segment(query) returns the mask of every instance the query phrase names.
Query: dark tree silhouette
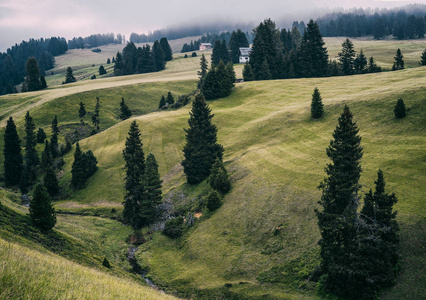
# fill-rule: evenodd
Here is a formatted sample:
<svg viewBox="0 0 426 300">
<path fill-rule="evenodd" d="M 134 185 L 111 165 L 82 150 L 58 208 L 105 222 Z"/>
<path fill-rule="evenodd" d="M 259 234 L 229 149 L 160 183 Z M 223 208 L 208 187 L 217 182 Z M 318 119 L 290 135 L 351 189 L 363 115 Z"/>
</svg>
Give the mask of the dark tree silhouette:
<svg viewBox="0 0 426 300">
<path fill-rule="evenodd" d="M 7 123 L 4 135 L 4 147 L 3 151 L 4 155 L 4 174 L 5 184 L 7 187 L 14 186 L 18 185 L 20 181 L 23 169 L 23 158 L 21 153 L 21 149 L 19 136 L 17 132 L 15 124 L 12 117 L 10 117 L 7 122 Z"/>
</svg>

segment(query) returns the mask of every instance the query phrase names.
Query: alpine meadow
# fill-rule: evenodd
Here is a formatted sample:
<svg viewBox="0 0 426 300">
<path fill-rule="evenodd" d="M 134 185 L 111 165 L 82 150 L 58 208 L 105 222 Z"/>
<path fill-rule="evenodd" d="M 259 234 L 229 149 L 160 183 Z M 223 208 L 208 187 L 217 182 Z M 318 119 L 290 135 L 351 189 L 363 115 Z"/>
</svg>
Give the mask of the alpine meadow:
<svg viewBox="0 0 426 300">
<path fill-rule="evenodd" d="M 424 201 L 426 193 L 426 4 L 410 4 L 401 7 L 344 9 L 331 8 L 325 4 L 309 18 L 288 14 L 287 19 L 257 17 L 255 23 L 228 25 L 224 20 L 200 25 L 193 21 L 145 33 L 85 35 L 87 28 L 76 34 L 65 31 L 67 37 L 33 38 L 10 47 L 0 58 L 0 299 L 422 299 L 426 293 L 426 205 Z M 124 31 L 140 30 L 130 18 L 117 28 Z M 107 18 L 108 8 L 98 11 Z M 11 5 L 10 11 L 22 9 Z M 353 7 L 358 3 L 345 1 Z"/>
</svg>

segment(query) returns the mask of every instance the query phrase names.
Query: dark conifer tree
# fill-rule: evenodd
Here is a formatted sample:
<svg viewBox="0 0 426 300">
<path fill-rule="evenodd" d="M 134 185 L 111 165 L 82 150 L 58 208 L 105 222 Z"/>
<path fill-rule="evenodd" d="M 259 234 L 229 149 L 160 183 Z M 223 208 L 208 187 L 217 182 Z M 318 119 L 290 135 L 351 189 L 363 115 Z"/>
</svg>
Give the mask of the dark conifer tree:
<svg viewBox="0 0 426 300">
<path fill-rule="evenodd" d="M 156 71 L 159 71 L 164 70 L 165 66 L 165 55 L 161 46 L 159 42 L 157 41 L 155 41 L 153 45 L 152 50 L 153 56 L 155 61 Z"/>
<path fill-rule="evenodd" d="M 114 75 L 116 76 L 120 76 L 124 74 L 124 70 L 123 60 L 122 56 L 120 52 L 117 52 L 115 62 L 113 57 L 114 69 Z"/>
<path fill-rule="evenodd" d="M 123 74 L 126 75 L 133 74 L 136 72 L 137 60 L 137 49 L 134 43 L 133 42 L 129 42 L 124 48 L 122 54 Z"/>
<path fill-rule="evenodd" d="M 76 149 L 74 155 L 74 161 L 72 165 L 72 169 L 71 171 L 72 175 L 71 184 L 75 189 L 81 189 L 83 188 L 86 181 L 86 176 L 84 168 L 83 159 L 83 153 L 80 148 L 78 141 L 76 144 Z"/>
<path fill-rule="evenodd" d="M 82 126 L 84 123 L 84 118 L 86 114 L 85 105 L 82 101 L 79 104 L 79 116 Z"/>
<path fill-rule="evenodd" d="M 206 203 L 207 208 L 211 211 L 214 211 L 220 207 L 222 203 L 221 202 L 220 198 L 217 192 L 215 191 L 213 191 L 208 195 L 207 200 L 207 205 Z"/>
<path fill-rule="evenodd" d="M 354 72 L 354 64 L 355 56 L 356 54 L 354 49 L 353 48 L 353 44 L 351 40 L 347 38 L 342 44 L 342 52 L 338 53 L 340 63 L 343 75 L 352 75 Z"/>
<path fill-rule="evenodd" d="M 163 108 L 166 104 L 166 101 L 164 96 L 163 94 L 159 103 L 159 109 Z"/>
<path fill-rule="evenodd" d="M 249 47 L 249 42 L 244 32 L 241 31 L 241 29 L 236 30 L 238 31 L 233 31 L 230 38 L 228 47 L 230 52 L 231 61 L 234 63 L 239 63 L 239 48 L 242 48 Z"/>
<path fill-rule="evenodd" d="M 224 166 L 222 161 L 218 158 L 216 158 L 215 162 L 212 167 L 211 175 L 209 177 L 209 182 L 211 187 L 216 190 L 221 192 L 222 193 L 228 193 L 231 187 L 231 183 L 227 172 Z"/>
<path fill-rule="evenodd" d="M 226 97 L 231 94 L 233 86 L 234 86 L 235 78 L 235 72 L 234 72 L 232 64 L 229 64 L 229 67 L 227 68 L 222 60 L 221 60 L 218 65 L 216 69 L 215 76 L 216 74 L 216 80 L 218 84 L 218 87 L 215 98 L 221 98 Z"/>
<path fill-rule="evenodd" d="M 167 95 L 167 97 L 166 102 L 170 105 L 175 103 L 174 97 L 173 96 L 171 92 L 169 91 Z"/>
<path fill-rule="evenodd" d="M 186 144 L 183 149 L 184 157 L 182 164 L 189 184 L 196 184 L 207 178 L 210 174 L 212 166 L 216 158 L 222 159 L 223 153 L 223 147 L 217 143 L 217 127 L 211 123 L 211 120 L 214 116 L 204 99 L 202 95 L 197 95 L 193 102 L 189 120 L 188 119 L 189 128 L 185 129 L 186 135 Z"/>
<path fill-rule="evenodd" d="M 320 93 L 317 87 L 314 90 L 312 97 L 311 106 L 311 116 L 313 119 L 317 119 L 321 118 L 324 112 L 322 100 Z"/>
<path fill-rule="evenodd" d="M 44 143 L 44 142 L 46 138 L 46 134 L 44 130 L 40 127 L 37 132 L 37 134 L 36 139 L 37 143 Z"/>
<path fill-rule="evenodd" d="M 139 229 L 143 226 L 143 222 L 140 217 L 141 211 L 141 204 L 144 199 L 144 195 L 143 178 L 145 170 L 145 160 L 139 128 L 135 120 L 131 124 L 125 144 L 125 148 L 122 153 L 125 161 L 126 176 L 125 179 L 125 187 L 126 193 L 124 201 L 123 219 L 135 229 Z"/>
<path fill-rule="evenodd" d="M 67 67 L 65 80 L 64 82 L 65 84 L 70 83 L 76 82 L 76 78 L 74 77 L 72 68 L 70 67 L 71 66 Z"/>
<path fill-rule="evenodd" d="M 108 58 L 106 63 L 108 64 L 112 63 L 111 62 L 110 58 Z"/>
<path fill-rule="evenodd" d="M 266 59 L 267 58 L 265 58 L 261 66 L 258 70 L 257 75 L 257 80 L 268 80 L 272 79 L 272 74 L 271 76 L 269 65 Z"/>
<path fill-rule="evenodd" d="M 123 120 L 127 119 L 131 117 L 132 113 L 126 103 L 125 105 L 124 98 L 122 98 L 122 101 L 120 103 L 120 118 Z"/>
<path fill-rule="evenodd" d="M 208 71 L 208 64 L 204 54 L 203 53 L 200 59 L 200 66 L 201 70 L 199 71 L 198 72 L 199 77 L 198 86 L 199 90 L 202 87 L 204 79 Z"/>
<path fill-rule="evenodd" d="M 349 262 L 354 251 L 354 241 L 357 237 L 356 227 L 358 202 L 359 180 L 361 169 L 360 160 L 363 154 L 363 150 L 360 144 L 361 139 L 358 135 L 358 129 L 349 109 L 346 105 L 338 121 L 338 124 L 333 134 L 333 139 L 326 151 L 327 155 L 332 161 L 326 168 L 327 177 L 319 186 L 322 191 L 322 197 L 319 203 L 322 207 L 323 211 L 316 211 L 321 237 L 320 243 L 321 249 L 321 270 L 324 275 L 321 281 L 326 292 L 333 293 L 345 298 L 351 290 L 351 267 Z"/>
<path fill-rule="evenodd" d="M 41 88 L 42 89 L 48 88 L 47 87 L 47 83 L 44 76 L 40 76 Z"/>
<path fill-rule="evenodd" d="M 98 71 L 100 76 L 106 74 L 107 74 L 107 72 L 103 66 L 102 64 L 101 66 L 100 66 Z"/>
<path fill-rule="evenodd" d="M 251 66 L 247 61 L 243 69 L 242 73 L 244 81 L 251 81 L 255 80 L 255 78 L 252 67 Z"/>
<path fill-rule="evenodd" d="M 23 92 L 30 91 L 36 91 L 42 89 L 42 85 L 40 77 L 40 71 L 39 66 L 36 59 L 33 57 L 29 57 L 27 62 L 26 65 L 26 69 L 27 77 L 26 75 L 25 81 L 22 88 Z"/>
<path fill-rule="evenodd" d="M 21 152 L 20 140 L 17 132 L 15 124 L 12 117 L 10 117 L 7 122 L 7 123 L 4 135 L 4 172 L 5 184 L 7 187 L 14 186 L 18 185 L 20 181 L 22 175 L 23 167 L 23 158 Z"/>
<path fill-rule="evenodd" d="M 144 194 L 143 200 L 141 204 L 141 211 L 140 216 L 142 221 L 142 225 L 148 225 L 154 222 L 156 217 L 156 206 L 161 204 L 162 198 L 162 183 L 158 170 L 158 165 L 154 155 L 150 153 L 147 157 L 146 162 L 144 176 L 143 178 Z"/>
<path fill-rule="evenodd" d="M 32 223 L 37 227 L 44 231 L 50 230 L 55 226 L 56 222 L 56 216 L 55 211 L 51 202 L 51 198 L 42 183 L 38 183 L 35 188 L 32 201 L 30 203 L 29 212 Z"/>
<path fill-rule="evenodd" d="M 25 155 L 25 162 L 27 174 L 28 182 L 30 185 L 36 178 L 36 168 L 39 163 L 39 157 L 35 148 L 36 144 L 36 139 L 34 131 L 36 127 L 32 118 L 28 111 L 25 117 L 25 131 L 26 135 L 25 139 L 26 141 L 25 146 L 26 150 Z"/>
<path fill-rule="evenodd" d="M 419 64 L 422 66 L 425 66 L 426 64 L 426 48 L 422 53 L 422 55 L 421 55 Z"/>
<path fill-rule="evenodd" d="M 41 158 L 40 166 L 43 171 L 46 171 L 48 168 L 53 167 L 53 158 L 51 150 L 51 148 L 47 139 L 46 139 L 45 143 L 45 147 L 42 153 Z"/>
<path fill-rule="evenodd" d="M 47 191 L 52 198 L 55 196 L 59 193 L 59 186 L 57 178 L 54 170 L 53 167 L 48 167 L 46 170 L 46 172 L 43 179 L 44 185 Z"/>
<path fill-rule="evenodd" d="M 229 78 L 229 80 L 232 84 L 232 88 L 233 86 L 233 84 L 236 80 L 236 74 L 231 61 L 229 61 L 226 65 L 226 73 L 227 71 Z"/>
<path fill-rule="evenodd" d="M 52 134 L 50 142 L 50 145 L 53 158 L 57 157 L 59 155 L 58 136 L 58 135 L 60 131 L 58 127 L 58 123 L 57 116 L 56 114 L 52 122 Z"/>
<path fill-rule="evenodd" d="M 398 47 L 396 54 L 396 56 L 394 58 L 395 60 L 392 67 L 392 70 L 399 70 L 404 69 L 404 63 L 403 56 L 400 49 Z"/>
<path fill-rule="evenodd" d="M 367 59 L 364 54 L 362 48 L 354 61 L 354 65 L 355 71 L 358 75 L 359 74 L 365 73 L 367 65 Z"/>
<path fill-rule="evenodd" d="M 402 98 L 399 98 L 397 101 L 397 102 L 394 109 L 394 113 L 396 118 L 402 118 L 406 116 L 406 108 L 404 102 Z"/>
<path fill-rule="evenodd" d="M 172 50 L 170 46 L 166 37 L 162 37 L 160 40 L 160 44 L 164 53 L 165 57 L 165 61 L 171 61 L 173 59 Z"/>
<path fill-rule="evenodd" d="M 324 47 L 324 42 L 317 23 L 312 20 L 310 20 L 304 33 L 302 39 L 300 47 L 298 53 L 298 61 L 297 59 L 298 66 L 296 72 L 300 77 L 322 77 L 327 75 L 328 63 L 328 54 L 327 49 L 328 48 Z"/>
<path fill-rule="evenodd" d="M 368 72 L 373 73 L 377 72 L 381 72 L 381 67 L 377 65 L 374 61 L 374 58 L 372 57 L 369 58 L 368 68 Z"/>
<path fill-rule="evenodd" d="M 100 129 L 99 127 L 100 121 L 99 115 L 100 111 L 100 102 L 99 97 L 96 97 L 96 101 L 95 110 L 93 114 L 92 115 L 92 121 L 93 125 L 97 128 L 96 129 L 98 133 Z"/>
</svg>

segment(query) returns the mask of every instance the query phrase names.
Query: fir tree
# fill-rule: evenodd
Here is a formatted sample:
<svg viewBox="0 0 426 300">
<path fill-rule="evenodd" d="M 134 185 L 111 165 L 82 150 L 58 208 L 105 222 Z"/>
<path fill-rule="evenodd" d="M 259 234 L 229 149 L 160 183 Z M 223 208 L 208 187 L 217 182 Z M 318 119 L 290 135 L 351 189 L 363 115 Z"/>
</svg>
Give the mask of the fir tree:
<svg viewBox="0 0 426 300">
<path fill-rule="evenodd" d="M 54 170 L 53 167 L 49 167 L 46 169 L 46 173 L 43 179 L 44 185 L 47 191 L 52 198 L 58 194 L 59 192 L 59 187 L 57 178 Z"/>
<path fill-rule="evenodd" d="M 45 143 L 45 147 L 42 153 L 41 157 L 41 161 L 40 166 L 43 171 L 47 170 L 48 168 L 53 167 L 53 158 L 50 145 L 49 144 L 48 140 L 46 140 Z"/>
<path fill-rule="evenodd" d="M 50 143 L 51 150 L 53 158 L 57 157 L 59 154 L 58 138 L 58 134 L 60 131 L 58 127 L 58 123 L 57 116 L 56 114 L 52 122 L 52 135 Z"/>
<path fill-rule="evenodd" d="M 217 192 L 215 191 L 213 191 L 208 195 L 207 200 L 207 205 L 206 203 L 207 208 L 211 211 L 214 211 L 220 207 L 222 203 L 221 202 L 220 198 Z"/>
<path fill-rule="evenodd" d="M 154 155 L 150 153 L 147 157 L 145 167 L 144 178 L 143 176 L 144 195 L 143 200 L 141 204 L 141 211 L 140 216 L 142 221 L 142 225 L 146 225 L 150 224 L 155 221 L 156 213 L 156 206 L 161 204 L 162 198 L 162 191 L 161 193 L 162 184 L 158 170 L 158 165 Z"/>
<path fill-rule="evenodd" d="M 234 63 L 238 63 L 239 61 L 239 48 L 249 47 L 249 43 L 246 36 L 244 32 L 241 31 L 241 29 L 236 30 L 238 31 L 233 31 L 230 38 L 228 47 L 230 52 L 231 61 Z"/>
<path fill-rule="evenodd" d="M 426 64 L 426 48 L 422 53 L 421 57 L 419 58 L 421 59 L 419 63 L 421 66 L 425 66 Z"/>
<path fill-rule="evenodd" d="M 225 64 L 229 61 L 229 55 L 228 48 L 227 48 L 225 40 L 224 40 L 221 42 L 220 40 L 216 40 L 213 48 L 212 55 L 211 60 L 212 58 L 212 64 L 216 65 L 220 64 L 219 63 L 221 59 Z"/>
<path fill-rule="evenodd" d="M 397 101 L 397 102 L 394 109 L 394 113 L 396 118 L 402 118 L 406 116 L 406 108 L 404 102 L 402 98 L 399 98 Z"/>
<path fill-rule="evenodd" d="M 7 187 L 14 186 L 18 185 L 20 181 L 23 169 L 23 158 L 21 153 L 21 149 L 19 136 L 17 132 L 15 124 L 12 117 L 10 117 L 7 122 L 7 123 L 4 135 L 4 174 L 5 184 Z"/>
<path fill-rule="evenodd" d="M 216 190 L 222 193 L 226 193 L 230 191 L 231 185 L 228 174 L 224 166 L 222 161 L 218 158 L 216 158 L 215 162 L 212 167 L 211 175 L 209 177 L 209 182 L 211 187 Z"/>
<path fill-rule="evenodd" d="M 125 105 L 124 98 L 122 98 L 122 101 L 120 103 L 120 118 L 123 120 L 127 119 L 131 117 L 132 113 L 126 103 Z"/>
<path fill-rule="evenodd" d="M 125 148 L 123 151 L 123 155 L 125 162 L 126 175 L 125 180 L 125 187 L 126 193 L 124 201 L 124 205 L 123 216 L 124 220 L 134 228 L 139 229 L 143 226 L 143 222 L 140 217 L 141 211 L 141 204 L 144 199 L 143 177 L 145 170 L 145 160 L 143 151 L 140 131 L 135 120 L 131 124 L 125 144 Z"/>
<path fill-rule="evenodd" d="M 259 70 L 258 71 L 257 76 L 257 80 L 268 80 L 272 78 L 269 68 L 268 62 L 267 62 L 266 58 L 265 58 Z"/>
<path fill-rule="evenodd" d="M 226 71 L 228 74 L 230 82 L 234 83 L 236 80 L 236 76 L 234 68 L 233 69 L 233 64 L 229 61 L 226 65 Z M 233 87 L 233 84 L 232 85 Z"/>
<path fill-rule="evenodd" d="M 166 105 L 166 101 L 164 96 L 163 94 L 159 103 L 159 109 L 161 109 Z"/>
<path fill-rule="evenodd" d="M 41 89 L 42 85 L 40 77 L 40 71 L 39 66 L 36 59 L 33 57 L 29 57 L 27 62 L 26 65 L 26 71 L 27 75 L 25 79 L 25 81 L 22 88 L 23 92 L 30 91 L 36 91 Z"/>
<path fill-rule="evenodd" d="M 349 109 L 346 105 L 338 121 L 338 124 L 333 134 L 333 139 L 326 151 L 327 155 L 332 161 L 326 168 L 327 177 L 319 186 L 322 191 L 322 196 L 319 204 L 323 207 L 322 211 L 316 211 L 321 235 L 320 245 L 321 249 L 321 270 L 324 275 L 321 280 L 325 291 L 346 297 L 351 288 L 351 269 L 349 261 L 354 252 L 354 241 L 357 236 L 356 230 L 357 216 L 359 181 L 361 170 L 360 160 L 364 151 L 360 145 L 361 139 L 358 135 L 358 129 Z"/>
<path fill-rule="evenodd" d="M 403 56 L 400 49 L 398 47 L 396 54 L 396 56 L 394 58 L 395 60 L 392 67 L 392 70 L 399 70 L 404 69 L 404 63 Z"/>
<path fill-rule="evenodd" d="M 246 64 L 244 66 L 242 73 L 244 81 L 251 81 L 255 80 L 255 78 L 252 67 L 251 66 L 247 61 Z"/>
<path fill-rule="evenodd" d="M 375 58 L 371 57 L 369 58 L 368 71 L 368 72 L 373 73 L 377 72 L 381 72 L 381 67 L 377 65 L 374 61 L 374 59 Z"/>
<path fill-rule="evenodd" d="M 319 91 L 317 87 L 314 90 L 312 97 L 311 106 L 311 117 L 314 119 L 318 119 L 322 117 L 324 111 L 323 106 L 322 99 Z"/>
<path fill-rule="evenodd" d="M 200 59 L 200 67 L 201 69 L 202 70 L 198 71 L 199 78 L 198 85 L 199 90 L 202 87 L 204 79 L 208 71 L 208 64 L 206 59 L 204 55 L 203 53 Z"/>
<path fill-rule="evenodd" d="M 117 52 L 115 62 L 113 57 L 114 69 L 114 75 L 116 76 L 120 76 L 124 74 L 123 68 L 124 69 L 122 56 L 120 52 Z"/>
<path fill-rule="evenodd" d="M 39 157 L 35 148 L 36 144 L 36 140 L 34 131 L 36 127 L 32 118 L 28 111 L 25 117 L 25 131 L 26 135 L 25 139 L 26 141 L 25 146 L 26 150 L 25 155 L 25 160 L 26 170 L 28 173 L 28 183 L 31 184 L 36 178 L 36 168 L 39 163 Z"/>
<path fill-rule="evenodd" d="M 166 102 L 170 105 L 175 103 L 174 97 L 173 96 L 170 91 L 169 91 L 167 95 L 167 97 Z"/>
<path fill-rule="evenodd" d="M 68 67 L 67 67 L 65 80 L 64 83 L 66 84 L 76 82 L 76 78 L 74 77 L 72 68 L 70 66 Z"/>
<path fill-rule="evenodd" d="M 97 128 L 96 129 L 98 133 L 100 129 L 99 127 L 100 121 L 99 115 L 100 109 L 100 101 L 98 97 L 96 97 L 96 101 L 95 110 L 93 114 L 92 115 L 92 121 L 93 125 Z"/>
<path fill-rule="evenodd" d="M 44 143 L 44 142 L 46 138 L 46 134 L 44 130 L 40 127 L 37 132 L 36 138 L 36 142 L 39 143 Z"/>
<path fill-rule="evenodd" d="M 122 52 L 122 56 L 123 72 L 124 75 L 134 74 L 136 72 L 137 64 L 137 49 L 134 43 L 130 42 L 125 46 Z"/>
<path fill-rule="evenodd" d="M 189 184 L 196 184 L 207 178 L 210 174 L 212 166 L 216 158 L 222 159 L 223 151 L 223 147 L 219 144 L 217 144 L 217 127 L 210 122 L 214 115 L 213 115 L 202 95 L 197 95 L 193 102 L 189 120 L 188 119 L 189 128 L 185 129 L 186 135 L 186 144 L 183 149 L 184 157 L 182 164 Z"/>
<path fill-rule="evenodd" d="M 341 68 L 344 75 L 351 75 L 354 73 L 354 69 L 355 51 L 353 48 L 353 44 L 352 41 L 347 38 L 342 44 L 342 52 L 338 53 Z"/>
<path fill-rule="evenodd" d="M 166 37 L 162 37 L 160 40 L 160 44 L 164 53 L 165 58 L 165 61 L 171 61 L 173 59 L 172 50 L 170 46 Z"/>
<path fill-rule="evenodd" d="M 106 63 L 108 64 L 112 63 L 111 62 L 110 58 L 108 58 Z"/>
<path fill-rule="evenodd" d="M 357 56 L 354 61 L 354 65 L 355 71 L 356 73 L 361 74 L 365 72 L 366 71 L 367 63 L 367 59 L 364 54 L 362 48 Z"/>
<path fill-rule="evenodd" d="M 76 144 L 76 149 L 74 155 L 74 161 L 72 165 L 72 169 L 71 171 L 72 175 L 71 184 L 75 189 L 79 189 L 83 188 L 86 181 L 85 170 L 84 171 L 83 158 L 83 153 L 80 148 L 78 141 Z"/>
<path fill-rule="evenodd" d="M 42 89 L 48 88 L 47 87 L 47 83 L 44 76 L 40 76 L 41 88 Z"/>
<path fill-rule="evenodd" d="M 155 62 L 156 67 L 156 71 L 159 71 L 164 70 L 165 66 L 165 55 L 161 46 L 159 42 L 157 41 L 155 41 L 152 48 L 153 55 Z"/>
<path fill-rule="evenodd" d="M 107 72 L 103 66 L 102 64 L 101 66 L 100 66 L 98 71 L 100 76 L 103 75 L 107 74 Z"/>
<path fill-rule="evenodd" d="M 56 222 L 56 215 L 50 197 L 42 183 L 38 183 L 35 187 L 33 198 L 30 204 L 29 210 L 30 218 L 34 225 L 44 231 L 50 230 L 55 226 Z"/>
<path fill-rule="evenodd" d="M 82 101 L 79 104 L 79 116 L 82 126 L 84 123 L 84 118 L 86 114 L 85 105 Z"/>
</svg>

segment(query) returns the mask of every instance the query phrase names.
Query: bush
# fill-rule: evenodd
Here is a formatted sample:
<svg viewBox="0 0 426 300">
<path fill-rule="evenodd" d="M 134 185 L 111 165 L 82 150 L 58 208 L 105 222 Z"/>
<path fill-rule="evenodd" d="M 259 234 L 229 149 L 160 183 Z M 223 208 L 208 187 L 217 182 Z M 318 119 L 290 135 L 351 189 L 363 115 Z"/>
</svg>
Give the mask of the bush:
<svg viewBox="0 0 426 300">
<path fill-rule="evenodd" d="M 184 221 L 182 216 L 175 218 L 167 221 L 163 230 L 162 233 L 168 237 L 174 239 L 179 238 L 183 233 L 183 223 Z"/>
<path fill-rule="evenodd" d="M 403 99 L 399 98 L 394 109 L 394 113 L 396 118 L 402 118 L 406 116 L 406 108 Z"/>
<path fill-rule="evenodd" d="M 91 77 L 92 81 L 94 79 L 96 79 L 96 75 L 94 73 Z"/>
<path fill-rule="evenodd" d="M 111 266 L 107 258 L 105 257 L 102 263 L 103 266 L 109 269 L 111 268 Z"/>
<path fill-rule="evenodd" d="M 207 199 L 207 207 L 210 211 L 214 211 L 220 207 L 222 203 L 221 202 L 220 198 L 217 192 L 215 191 L 214 191 L 210 193 Z"/>
<path fill-rule="evenodd" d="M 231 185 L 228 174 L 222 162 L 219 158 L 216 158 L 216 160 L 212 167 L 212 169 L 211 174 L 209 178 L 209 182 L 212 188 L 222 193 L 226 193 L 230 191 Z"/>
<path fill-rule="evenodd" d="M 196 52 L 192 52 L 191 57 L 197 57 L 197 56 Z"/>
</svg>

